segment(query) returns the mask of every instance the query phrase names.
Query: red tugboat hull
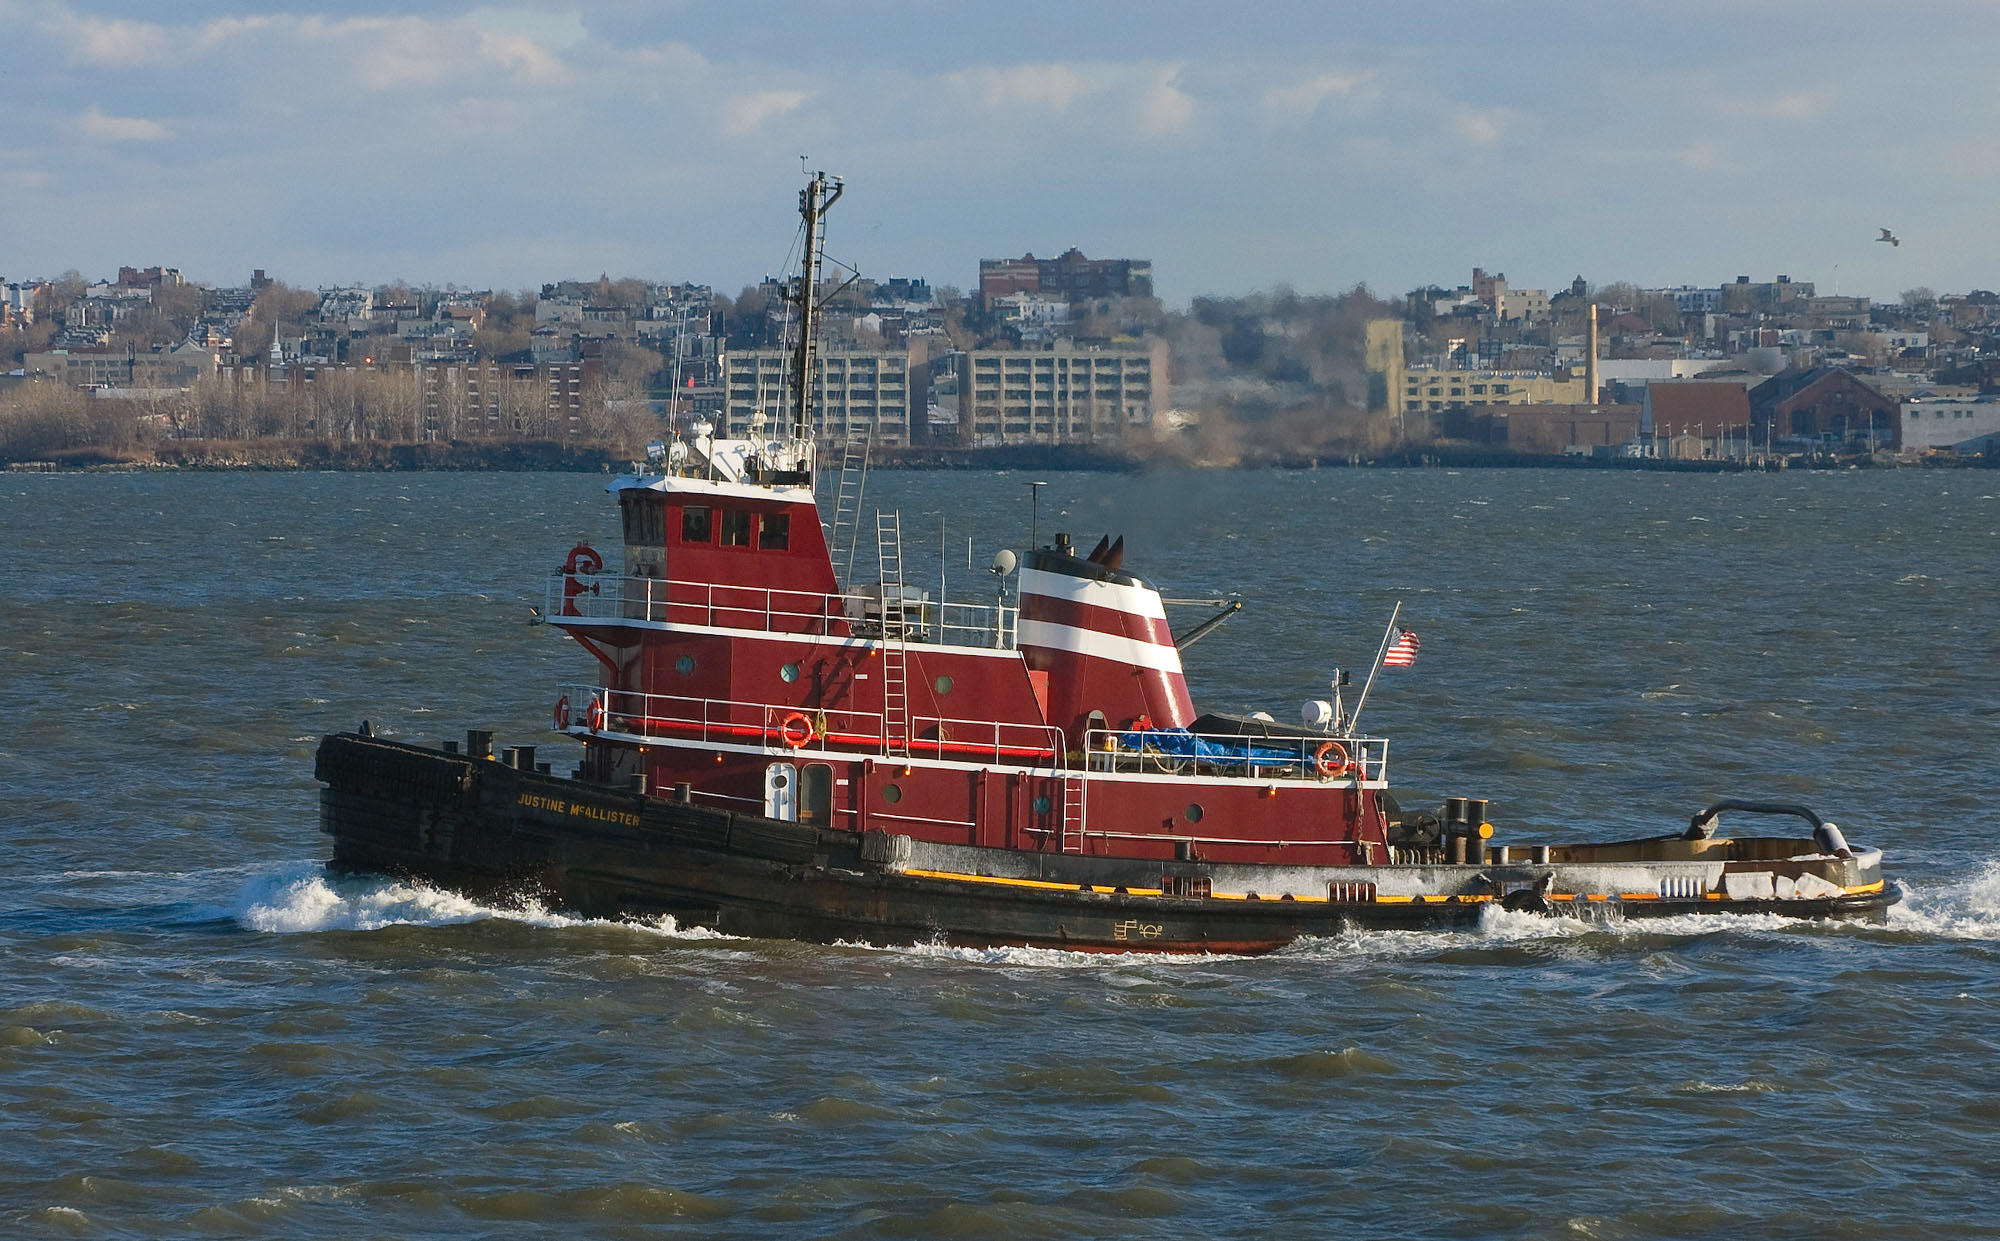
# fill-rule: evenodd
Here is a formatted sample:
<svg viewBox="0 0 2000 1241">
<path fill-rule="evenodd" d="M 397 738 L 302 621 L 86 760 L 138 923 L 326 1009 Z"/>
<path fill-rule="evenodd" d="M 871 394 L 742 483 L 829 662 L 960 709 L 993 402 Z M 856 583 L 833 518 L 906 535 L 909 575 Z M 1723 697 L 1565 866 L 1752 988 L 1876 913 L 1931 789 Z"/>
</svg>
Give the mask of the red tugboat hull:
<svg viewBox="0 0 2000 1241">
<path fill-rule="evenodd" d="M 1837 895 L 1741 900 L 1703 890 L 1670 898 L 1651 891 L 1564 891 L 1564 878 L 1589 873 L 1586 864 L 1298 867 L 1160 862 L 926 843 L 885 833 L 855 833 L 620 791 L 457 754 L 343 732 L 325 737 L 318 754 L 322 828 L 334 837 L 334 868 L 399 875 L 490 898 L 535 898 L 588 916 L 673 918 L 733 935 L 833 942 L 1041 947 L 1076 951 L 1258 953 L 1355 929 L 1474 928 L 1491 907 L 1523 909 L 1599 920 L 1731 912 L 1877 921 L 1901 893 L 1879 876 L 1879 854 L 1841 862 Z M 1429 886 L 1429 894 L 1384 892 L 1394 878 Z"/>
</svg>

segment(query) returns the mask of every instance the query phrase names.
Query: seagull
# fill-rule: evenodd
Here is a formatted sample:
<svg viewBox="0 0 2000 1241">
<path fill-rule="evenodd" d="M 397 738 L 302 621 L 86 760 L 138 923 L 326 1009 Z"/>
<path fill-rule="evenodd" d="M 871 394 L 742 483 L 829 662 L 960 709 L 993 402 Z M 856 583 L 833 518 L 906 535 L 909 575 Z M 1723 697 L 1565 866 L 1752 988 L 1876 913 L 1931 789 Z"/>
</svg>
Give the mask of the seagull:
<svg viewBox="0 0 2000 1241">
<path fill-rule="evenodd" d="M 1879 242 L 1885 242 L 1894 246 L 1900 246 L 1900 239 L 1893 234 L 1889 228 L 1880 228 L 1880 235 L 1876 240 Z"/>
</svg>

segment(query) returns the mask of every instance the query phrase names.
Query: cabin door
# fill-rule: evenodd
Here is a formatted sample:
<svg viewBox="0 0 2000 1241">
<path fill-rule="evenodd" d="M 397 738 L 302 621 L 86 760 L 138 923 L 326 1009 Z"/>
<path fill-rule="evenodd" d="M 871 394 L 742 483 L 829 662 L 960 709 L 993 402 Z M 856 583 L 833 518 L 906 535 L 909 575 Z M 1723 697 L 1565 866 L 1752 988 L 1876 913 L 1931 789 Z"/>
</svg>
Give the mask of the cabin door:
<svg viewBox="0 0 2000 1241">
<path fill-rule="evenodd" d="M 795 770 L 791 764 L 779 762 L 768 765 L 766 770 L 764 815 L 770 818 L 788 821 L 796 821 L 798 817 L 797 778 Z"/>
<path fill-rule="evenodd" d="M 816 826 L 832 826 L 833 775 L 832 767 L 825 763 L 809 763 L 802 769 L 799 788 L 799 821 Z"/>
</svg>

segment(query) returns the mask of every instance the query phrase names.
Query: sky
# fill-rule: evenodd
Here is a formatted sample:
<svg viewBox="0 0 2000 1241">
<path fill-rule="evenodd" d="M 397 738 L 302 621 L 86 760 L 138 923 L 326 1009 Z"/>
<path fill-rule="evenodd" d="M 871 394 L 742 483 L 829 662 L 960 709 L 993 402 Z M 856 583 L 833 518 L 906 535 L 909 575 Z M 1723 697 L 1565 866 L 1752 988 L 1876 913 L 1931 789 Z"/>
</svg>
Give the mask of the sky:
<svg viewBox="0 0 2000 1241">
<path fill-rule="evenodd" d="M 243 284 L 255 267 L 296 286 L 391 282 L 511 289 L 600 274 L 707 283 L 726 293 L 783 270 L 795 238 L 802 163 L 846 179 L 829 225 L 828 254 L 872 277 L 915 276 L 970 289 L 979 259 L 1062 252 L 1149 259 L 1167 303 L 1288 286 L 1307 294 L 1464 285 L 1476 264 L 1521 286 L 1714 284 L 1786 274 L 1829 291 L 1893 300 L 1905 289 L 2000 289 L 2000 0 L 1884 6 L 1875 0 L 1386 3 L 841 0 L 789 3 L 616 0 L 503 4 L 0 2 L 0 277 L 12 280 L 163 264 L 210 284 Z"/>
</svg>

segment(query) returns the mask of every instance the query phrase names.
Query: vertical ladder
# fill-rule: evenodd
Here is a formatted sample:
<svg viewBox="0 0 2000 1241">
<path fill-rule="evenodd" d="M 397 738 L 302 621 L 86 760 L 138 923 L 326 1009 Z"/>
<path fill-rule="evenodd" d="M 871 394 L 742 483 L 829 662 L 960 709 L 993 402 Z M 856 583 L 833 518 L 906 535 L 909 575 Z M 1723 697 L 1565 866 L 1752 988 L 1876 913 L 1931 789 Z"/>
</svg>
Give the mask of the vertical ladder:
<svg viewBox="0 0 2000 1241">
<path fill-rule="evenodd" d="M 878 540 L 878 562 L 880 570 L 883 709 L 886 749 L 890 755 L 906 756 L 908 752 L 909 730 L 906 659 L 907 615 L 905 611 L 899 512 L 878 512 L 876 520 Z"/>
<path fill-rule="evenodd" d="M 840 474 L 835 500 L 833 521 L 829 539 L 829 550 L 837 562 L 840 558 L 844 530 L 845 544 L 845 562 L 840 581 L 841 590 L 853 592 L 853 564 L 858 534 L 858 518 L 864 492 L 872 439 L 872 426 L 867 440 L 857 441 L 851 438 L 843 444 Z"/>
<path fill-rule="evenodd" d="M 1066 771 L 1062 779 L 1062 818 L 1059 851 L 1084 853 L 1085 813 L 1084 809 L 1085 779 L 1079 772 Z"/>
</svg>

